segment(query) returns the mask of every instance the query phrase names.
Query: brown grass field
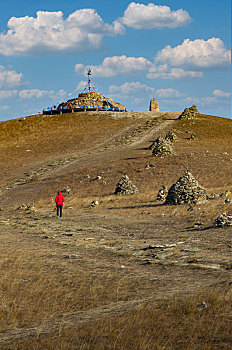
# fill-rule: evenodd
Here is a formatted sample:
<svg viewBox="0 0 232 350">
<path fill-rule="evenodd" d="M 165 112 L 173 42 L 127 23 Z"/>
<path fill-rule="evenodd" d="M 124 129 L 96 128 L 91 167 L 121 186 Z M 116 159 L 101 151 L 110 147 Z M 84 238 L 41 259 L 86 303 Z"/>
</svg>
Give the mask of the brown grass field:
<svg viewBox="0 0 232 350">
<path fill-rule="evenodd" d="M 0 349 L 25 350 L 55 349 L 70 350 L 147 350 L 180 349 L 187 350 L 232 349 L 232 226 L 221 228 L 212 227 L 215 220 L 222 211 L 232 216 L 232 120 L 214 116 L 200 115 L 190 120 L 178 120 L 178 112 L 130 112 L 124 113 L 89 112 L 51 116 L 36 116 L 0 122 L 0 240 Z M 209 194 L 216 193 L 218 198 L 191 205 L 167 206 L 155 199 L 158 191 L 164 183 L 168 188 L 184 174 L 188 169 Z M 148 147 L 159 136 L 165 136 L 170 129 L 176 133 L 178 141 L 173 143 L 176 156 L 154 157 Z M 125 172 L 141 192 L 128 196 L 115 196 L 114 191 L 117 183 Z M 71 188 L 71 194 L 65 194 L 64 216 L 62 220 L 56 218 L 54 199 L 57 191 L 67 187 Z M 95 207 L 90 206 L 95 199 L 101 203 Z M 196 139 L 188 139 L 194 132 Z M 222 195 L 227 190 L 227 197 Z"/>
</svg>

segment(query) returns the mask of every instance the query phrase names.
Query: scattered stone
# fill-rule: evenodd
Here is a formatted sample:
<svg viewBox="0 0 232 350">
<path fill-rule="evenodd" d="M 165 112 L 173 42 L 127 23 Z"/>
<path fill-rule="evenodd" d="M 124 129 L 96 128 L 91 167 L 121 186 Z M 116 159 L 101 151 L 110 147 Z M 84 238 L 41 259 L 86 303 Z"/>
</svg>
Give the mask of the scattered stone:
<svg viewBox="0 0 232 350">
<path fill-rule="evenodd" d="M 212 194 L 208 194 L 207 199 L 211 200 L 212 199 L 216 199 L 220 197 L 220 195 L 213 193 Z"/>
<path fill-rule="evenodd" d="M 200 310 L 207 309 L 208 308 L 208 304 L 204 301 L 201 303 L 197 304 L 197 309 Z"/>
<path fill-rule="evenodd" d="M 127 195 L 137 193 L 139 192 L 139 190 L 132 182 L 127 175 L 128 174 L 124 174 L 123 176 L 118 183 L 117 182 L 116 188 L 114 193 L 118 195 Z"/>
<path fill-rule="evenodd" d="M 69 195 L 71 195 L 71 190 L 67 185 L 62 191 L 61 189 L 61 193 Z"/>
<path fill-rule="evenodd" d="M 225 204 L 231 203 L 231 200 L 228 198 L 225 199 Z M 1 208 L 0 210 L 1 212 Z"/>
<path fill-rule="evenodd" d="M 92 200 L 91 207 L 95 207 L 99 205 L 100 204 L 98 200 L 94 200 L 93 202 Z"/>
<path fill-rule="evenodd" d="M 78 255 L 74 254 L 70 254 L 63 257 L 69 259 L 74 259 L 78 258 Z"/>
<path fill-rule="evenodd" d="M 146 169 L 154 168 L 155 166 L 151 164 L 147 164 L 145 168 Z"/>
<path fill-rule="evenodd" d="M 168 140 L 164 139 L 160 137 L 156 140 L 155 140 L 153 144 L 151 150 L 152 148 L 152 155 L 155 156 L 161 157 L 171 155 L 175 155 L 175 153 L 173 149 L 172 142 L 171 142 Z"/>
<path fill-rule="evenodd" d="M 227 190 L 223 192 L 218 196 L 223 197 L 221 198 L 228 197 L 230 194 L 231 196 L 231 191 Z"/>
<path fill-rule="evenodd" d="M 198 181 L 196 180 L 190 172 L 186 172 L 184 176 L 179 178 L 179 179 L 176 183 L 171 186 L 168 192 L 165 203 L 167 205 L 178 205 L 188 203 L 186 204 L 196 203 L 200 200 L 206 200 L 207 198 L 207 194 L 205 188 L 199 185 Z"/>
<path fill-rule="evenodd" d="M 124 265 L 120 265 L 119 267 L 118 265 L 118 269 L 124 269 L 126 267 Z"/>
<path fill-rule="evenodd" d="M 24 204 L 20 205 L 16 210 L 31 211 L 35 211 L 34 203 L 28 205 Z"/>
<path fill-rule="evenodd" d="M 166 134 L 165 139 L 171 142 L 178 141 L 178 139 L 176 135 L 173 131 L 170 131 Z"/>
<path fill-rule="evenodd" d="M 159 201 L 164 201 L 166 198 L 168 191 L 167 187 L 168 186 L 164 185 L 162 187 L 158 192 L 156 200 Z"/>
<path fill-rule="evenodd" d="M 196 138 L 196 137 L 195 133 L 192 133 L 188 139 L 191 140 L 195 140 Z"/>
<path fill-rule="evenodd" d="M 194 223 L 193 227 L 198 227 L 203 225 L 202 222 L 197 221 L 197 222 Z"/>
<path fill-rule="evenodd" d="M 196 106 L 193 103 L 192 107 L 188 108 L 185 108 L 183 112 L 181 114 L 178 119 L 191 119 L 198 114 L 199 114 L 199 113 Z"/>
<path fill-rule="evenodd" d="M 225 211 L 224 213 L 221 213 L 216 219 L 214 223 L 214 227 L 217 227 L 222 228 L 228 226 L 232 226 L 232 216 L 227 215 Z"/>
</svg>

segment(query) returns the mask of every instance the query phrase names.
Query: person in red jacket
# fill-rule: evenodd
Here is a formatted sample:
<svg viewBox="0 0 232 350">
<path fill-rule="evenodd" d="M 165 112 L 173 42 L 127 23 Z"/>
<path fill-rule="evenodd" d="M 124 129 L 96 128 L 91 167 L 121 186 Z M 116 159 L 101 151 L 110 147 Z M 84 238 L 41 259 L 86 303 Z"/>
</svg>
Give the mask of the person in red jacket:
<svg viewBox="0 0 232 350">
<path fill-rule="evenodd" d="M 55 199 L 57 210 L 57 218 L 59 218 L 59 215 L 61 219 L 62 217 L 62 212 L 63 204 L 65 201 L 64 197 L 61 195 L 61 191 L 58 191 L 58 193 Z"/>
</svg>

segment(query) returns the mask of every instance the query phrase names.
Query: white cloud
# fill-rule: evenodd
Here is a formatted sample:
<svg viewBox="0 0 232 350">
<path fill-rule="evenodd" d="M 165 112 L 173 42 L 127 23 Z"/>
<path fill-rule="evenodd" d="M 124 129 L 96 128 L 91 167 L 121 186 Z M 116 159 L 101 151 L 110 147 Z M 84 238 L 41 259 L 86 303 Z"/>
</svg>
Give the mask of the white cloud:
<svg viewBox="0 0 232 350">
<path fill-rule="evenodd" d="M 87 85 L 87 82 L 85 81 L 80 81 L 77 86 L 76 89 L 77 91 L 81 90 L 81 91 L 85 89 Z"/>
<path fill-rule="evenodd" d="M 17 95 L 18 94 L 18 90 L 0 90 L 0 99 L 4 99 L 11 98 Z"/>
<path fill-rule="evenodd" d="M 4 87 L 5 88 L 11 88 L 20 85 L 22 77 L 22 73 L 18 73 L 13 70 L 8 69 L 5 67 L 1 65 L 0 66 L 0 88 Z"/>
<path fill-rule="evenodd" d="M 154 93 L 155 91 L 155 89 L 139 82 L 126 82 L 120 86 L 112 85 L 109 86 L 109 93 L 111 94 L 120 93 L 120 95 L 128 95 L 132 94 L 132 95 L 144 93 L 148 94 L 149 93 Z"/>
<path fill-rule="evenodd" d="M 49 92 L 46 90 L 32 89 L 30 90 L 23 90 L 19 91 L 19 97 L 25 99 L 36 98 L 40 98 L 45 96 L 48 95 Z"/>
<path fill-rule="evenodd" d="M 150 3 L 147 5 L 132 2 L 125 11 L 124 15 L 121 19 L 121 22 L 126 26 L 138 29 L 146 29 L 161 28 L 166 27 L 173 28 L 185 25 L 191 21 L 191 19 L 187 11 L 180 9 L 176 11 L 171 11 L 170 7 L 160 5 L 156 5 L 152 3 Z"/>
<path fill-rule="evenodd" d="M 215 97 L 224 98 L 229 98 L 231 97 L 231 93 L 229 92 L 225 92 L 221 90 L 215 90 L 214 89 L 213 94 Z"/>
<path fill-rule="evenodd" d="M 203 76 L 203 73 L 201 72 L 192 71 L 184 70 L 180 68 L 171 68 L 166 64 L 158 66 L 153 65 L 149 70 L 149 74 L 148 72 L 147 77 L 149 79 L 158 79 L 156 78 L 163 79 L 177 79 L 194 78 L 198 78 Z"/>
<path fill-rule="evenodd" d="M 56 12 L 38 11 L 36 18 L 27 16 L 19 18 L 11 17 L 8 23 L 9 30 L 0 34 L 0 53 L 7 56 L 22 55 L 34 55 L 82 53 L 91 51 L 98 50 L 102 47 L 102 42 L 103 36 L 107 36 L 123 34 L 125 29 L 122 24 L 118 21 L 113 22 L 112 25 L 105 23 L 95 10 L 86 8 L 78 10 L 70 14 L 65 20 L 61 11 Z"/>
<path fill-rule="evenodd" d="M 55 100 L 59 99 L 65 96 L 66 94 L 67 93 L 63 90 L 58 90 L 60 91 L 56 92 L 53 90 L 48 91 L 48 90 L 33 89 L 29 89 L 27 90 L 23 90 L 19 91 L 19 97 L 23 99 L 31 99 L 35 98 L 38 99 L 46 96 L 47 97 L 48 97 Z"/>
<path fill-rule="evenodd" d="M 125 55 L 120 56 L 107 57 L 103 60 L 102 64 L 94 66 L 95 65 L 85 66 L 82 64 L 76 64 L 75 69 L 76 72 L 82 74 L 86 74 L 87 68 L 91 68 L 93 75 L 97 77 L 111 77 L 122 74 L 137 74 L 147 70 L 153 64 L 144 57 L 128 57 Z"/>
<path fill-rule="evenodd" d="M 157 53 L 155 58 L 155 62 L 160 62 L 169 64 L 173 66 L 179 66 L 199 68 L 203 69 L 204 68 L 220 67 L 223 68 L 230 65 L 231 54 L 230 51 L 225 48 L 223 41 L 219 38 L 214 38 L 209 39 L 206 41 L 202 39 L 197 39 L 193 41 L 189 39 L 185 39 L 182 44 L 177 46 L 173 48 L 169 45 Z"/>
<path fill-rule="evenodd" d="M 185 96 L 185 94 L 184 93 L 180 93 L 178 90 L 171 88 L 168 88 L 164 89 L 160 89 L 156 90 L 156 96 L 159 98 L 165 98 L 174 97 L 179 98 Z"/>
<path fill-rule="evenodd" d="M 1 107 L 0 105 L 0 109 L 1 111 L 5 111 L 9 109 L 11 107 L 7 105 L 2 105 Z"/>
</svg>

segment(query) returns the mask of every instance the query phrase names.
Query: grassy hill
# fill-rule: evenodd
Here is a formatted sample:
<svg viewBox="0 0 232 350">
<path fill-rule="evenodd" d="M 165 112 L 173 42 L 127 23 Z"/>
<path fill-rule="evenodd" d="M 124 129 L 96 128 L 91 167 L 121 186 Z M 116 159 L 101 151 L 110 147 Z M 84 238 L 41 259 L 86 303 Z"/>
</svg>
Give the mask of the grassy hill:
<svg viewBox="0 0 232 350">
<path fill-rule="evenodd" d="M 232 347 L 231 326 L 232 297 L 231 280 L 232 259 L 231 242 L 232 226 L 217 229 L 213 225 L 216 218 L 222 211 L 232 215 L 232 120 L 208 115 L 200 115 L 189 120 L 180 120 L 178 112 L 130 112 L 124 113 L 89 112 L 50 116 L 36 116 L 0 122 L 1 177 L 0 190 L 1 275 L 0 344 L 1 349 L 189 349 L 225 349 Z M 166 206 L 156 200 L 158 190 L 164 185 L 169 187 L 189 170 L 195 178 L 213 199 L 192 204 Z M 173 143 L 175 156 L 154 157 L 149 147 L 157 137 L 165 135 L 172 130 L 179 139 Z M 125 172 L 141 192 L 128 196 L 116 196 L 114 192 L 117 183 Z M 65 193 L 64 219 L 57 221 L 54 209 L 54 198 L 57 191 L 69 188 L 71 193 Z M 90 206 L 95 199 L 101 204 L 95 207 Z"/>
</svg>

